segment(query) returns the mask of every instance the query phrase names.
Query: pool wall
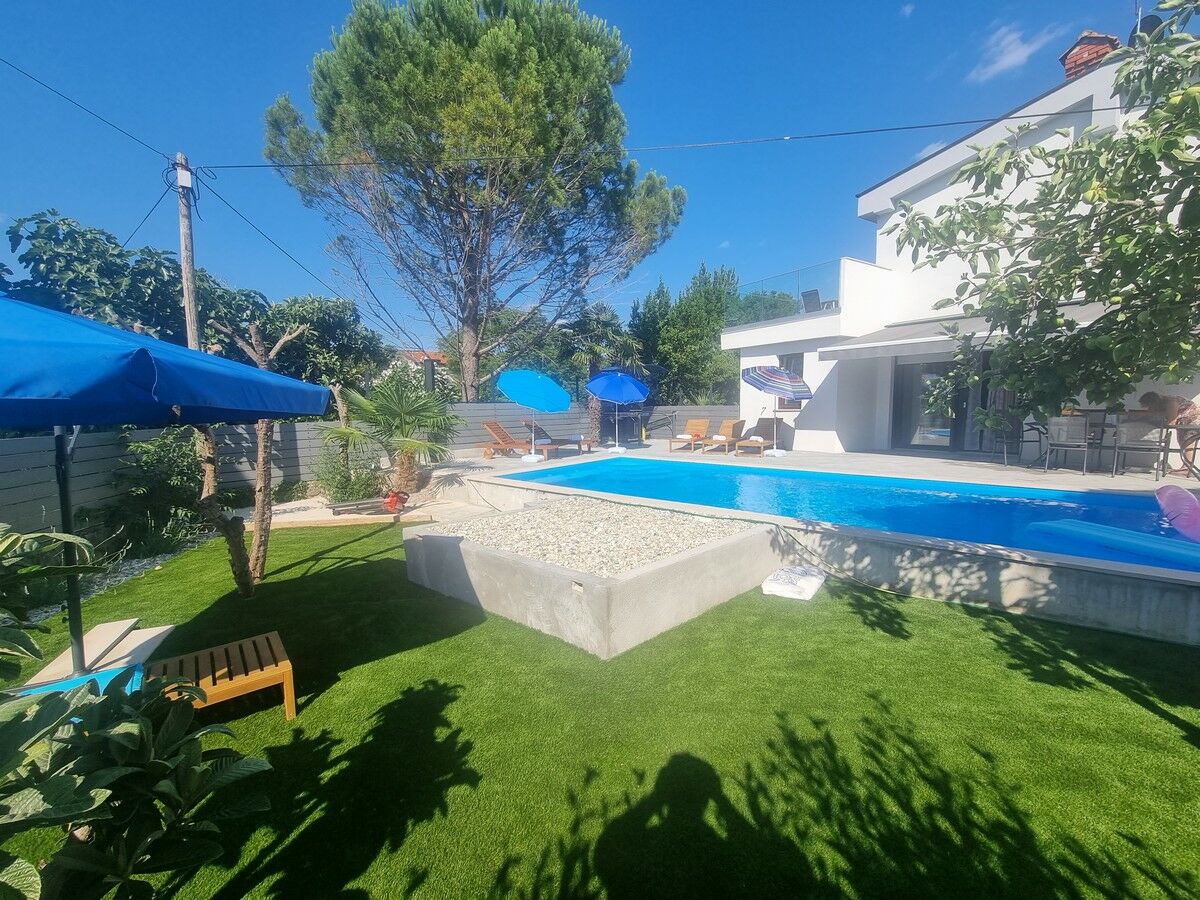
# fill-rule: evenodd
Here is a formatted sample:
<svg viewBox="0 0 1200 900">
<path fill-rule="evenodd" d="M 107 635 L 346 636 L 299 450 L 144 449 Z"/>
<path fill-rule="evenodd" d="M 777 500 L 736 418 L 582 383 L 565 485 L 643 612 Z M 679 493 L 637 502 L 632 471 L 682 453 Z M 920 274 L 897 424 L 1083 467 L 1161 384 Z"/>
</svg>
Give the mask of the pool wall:
<svg viewBox="0 0 1200 900">
<path fill-rule="evenodd" d="M 1200 647 L 1200 574 L 1110 561 L 1013 550 L 1009 548 L 828 524 L 803 522 L 787 517 L 721 508 L 720 515 L 777 525 L 781 555 L 816 561 L 836 572 L 875 587 L 944 601 L 987 606 L 1003 611 Z M 557 495 L 586 495 L 614 501 L 714 515 L 711 507 L 515 481 L 482 474 L 464 479 L 465 499 L 497 509 L 515 509 Z"/>
</svg>

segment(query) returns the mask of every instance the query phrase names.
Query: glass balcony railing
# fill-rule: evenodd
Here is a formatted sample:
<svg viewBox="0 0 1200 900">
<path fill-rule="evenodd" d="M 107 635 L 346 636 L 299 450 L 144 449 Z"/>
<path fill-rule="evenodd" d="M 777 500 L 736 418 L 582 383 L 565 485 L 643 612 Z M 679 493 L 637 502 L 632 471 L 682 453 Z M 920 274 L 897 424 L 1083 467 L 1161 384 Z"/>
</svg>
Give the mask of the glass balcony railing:
<svg viewBox="0 0 1200 900">
<path fill-rule="evenodd" d="M 828 315 L 839 310 L 840 260 L 834 259 L 807 267 L 739 285 L 739 298 L 726 310 L 725 327 L 732 327 L 803 315 Z"/>
</svg>

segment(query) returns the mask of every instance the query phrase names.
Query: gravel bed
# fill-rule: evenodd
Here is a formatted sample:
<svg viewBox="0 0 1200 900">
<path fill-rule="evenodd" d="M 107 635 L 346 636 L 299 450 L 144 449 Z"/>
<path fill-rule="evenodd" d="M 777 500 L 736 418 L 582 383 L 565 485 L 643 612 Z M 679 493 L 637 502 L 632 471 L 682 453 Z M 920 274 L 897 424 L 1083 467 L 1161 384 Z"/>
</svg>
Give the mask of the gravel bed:
<svg viewBox="0 0 1200 900">
<path fill-rule="evenodd" d="M 650 507 L 623 504 L 585 497 L 573 497 L 540 506 L 505 514 L 502 519 L 490 517 L 431 526 L 429 533 L 461 537 L 486 547 L 509 552 L 597 576 L 612 577 L 678 553 L 743 532 L 753 526 L 752 522 L 695 515 Z"/>
</svg>

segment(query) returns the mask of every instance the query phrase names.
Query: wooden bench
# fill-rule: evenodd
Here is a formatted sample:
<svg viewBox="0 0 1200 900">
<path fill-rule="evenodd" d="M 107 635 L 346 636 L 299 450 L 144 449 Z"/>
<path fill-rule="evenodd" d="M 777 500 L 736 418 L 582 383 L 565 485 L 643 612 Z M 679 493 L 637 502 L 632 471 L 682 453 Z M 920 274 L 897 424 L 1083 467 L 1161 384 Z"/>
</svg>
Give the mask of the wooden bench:
<svg viewBox="0 0 1200 900">
<path fill-rule="evenodd" d="M 282 686 L 286 721 L 296 716 L 296 702 L 292 666 L 277 632 L 270 633 L 167 659 L 150 662 L 146 666 L 146 677 L 185 680 L 204 690 L 207 700 L 193 702 L 197 708 L 221 702 L 277 685 Z"/>
</svg>

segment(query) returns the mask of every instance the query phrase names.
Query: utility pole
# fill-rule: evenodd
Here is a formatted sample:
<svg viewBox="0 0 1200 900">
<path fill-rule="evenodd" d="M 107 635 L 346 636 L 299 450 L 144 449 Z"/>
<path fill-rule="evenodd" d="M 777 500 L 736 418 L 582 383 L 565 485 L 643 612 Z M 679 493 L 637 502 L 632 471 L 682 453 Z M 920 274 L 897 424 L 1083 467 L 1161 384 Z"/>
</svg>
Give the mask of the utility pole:
<svg viewBox="0 0 1200 900">
<path fill-rule="evenodd" d="M 178 196 L 180 243 L 180 261 L 182 277 L 182 290 L 188 348 L 200 350 L 199 326 L 195 296 L 194 262 L 191 211 L 192 172 L 189 167 L 186 155 L 182 152 L 177 152 L 175 164 Z"/>
</svg>

